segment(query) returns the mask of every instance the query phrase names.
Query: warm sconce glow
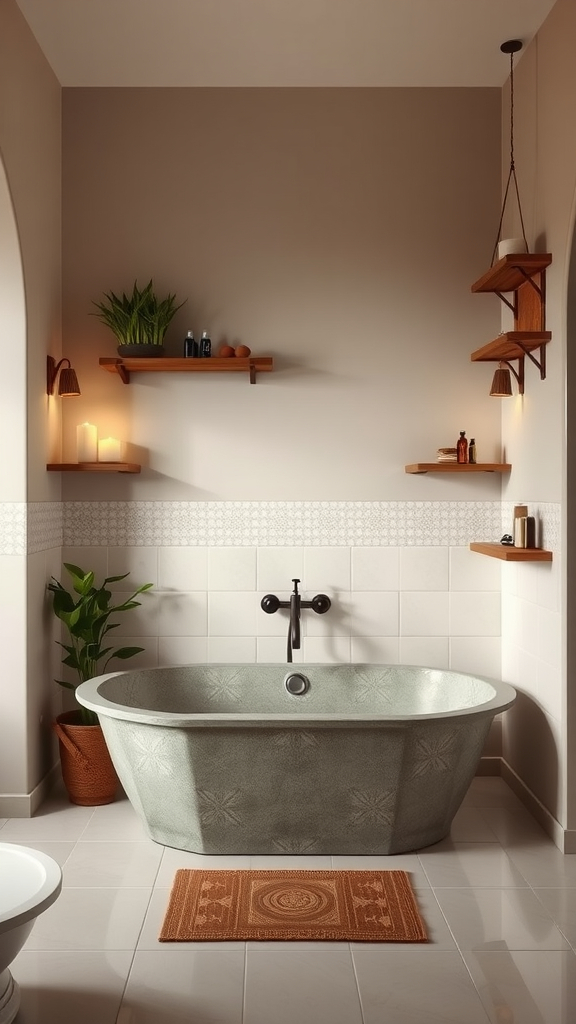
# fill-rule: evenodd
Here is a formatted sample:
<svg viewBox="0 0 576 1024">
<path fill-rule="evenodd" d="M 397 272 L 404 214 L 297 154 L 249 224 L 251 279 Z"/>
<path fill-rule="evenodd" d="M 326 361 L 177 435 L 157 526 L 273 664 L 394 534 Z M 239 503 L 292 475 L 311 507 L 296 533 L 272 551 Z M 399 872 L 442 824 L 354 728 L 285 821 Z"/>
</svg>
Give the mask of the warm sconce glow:
<svg viewBox="0 0 576 1024">
<path fill-rule="evenodd" d="M 519 363 L 519 368 L 522 373 L 517 373 L 510 363 L 505 360 L 500 361 L 499 368 L 495 371 L 490 391 L 490 396 L 499 397 L 508 397 L 513 395 L 511 378 L 510 374 L 513 374 L 517 381 L 519 394 L 524 394 L 523 358 Z"/>
<path fill-rule="evenodd" d="M 61 358 L 57 364 L 54 358 L 49 355 L 47 357 L 47 395 L 53 395 L 57 377 L 59 372 L 58 393 L 60 397 L 71 396 L 79 396 L 81 393 L 76 373 L 67 358 Z M 68 363 L 67 367 L 62 368 L 62 363 Z"/>
</svg>

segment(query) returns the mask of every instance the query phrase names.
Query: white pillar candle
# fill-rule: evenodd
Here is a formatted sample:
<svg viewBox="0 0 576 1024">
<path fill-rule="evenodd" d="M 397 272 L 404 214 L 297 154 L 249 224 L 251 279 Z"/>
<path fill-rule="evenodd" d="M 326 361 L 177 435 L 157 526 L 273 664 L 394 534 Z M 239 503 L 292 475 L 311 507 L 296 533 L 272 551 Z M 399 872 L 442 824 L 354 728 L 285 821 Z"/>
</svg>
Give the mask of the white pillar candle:
<svg viewBox="0 0 576 1024">
<path fill-rule="evenodd" d="M 121 441 L 111 437 L 107 437 L 109 438 L 98 440 L 98 460 L 102 462 L 118 462 L 122 461 L 121 456 Z"/>
<path fill-rule="evenodd" d="M 77 426 L 77 461 L 80 463 L 97 461 L 97 429 L 95 425 L 86 422 Z"/>
</svg>

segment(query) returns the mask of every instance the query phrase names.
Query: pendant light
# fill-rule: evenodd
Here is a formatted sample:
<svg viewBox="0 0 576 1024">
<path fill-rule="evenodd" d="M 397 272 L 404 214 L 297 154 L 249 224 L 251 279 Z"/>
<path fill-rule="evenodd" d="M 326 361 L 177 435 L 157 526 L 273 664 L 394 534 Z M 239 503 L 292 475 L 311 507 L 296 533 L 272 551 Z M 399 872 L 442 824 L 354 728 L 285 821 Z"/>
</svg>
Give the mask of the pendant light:
<svg viewBox="0 0 576 1024">
<path fill-rule="evenodd" d="M 503 200 L 497 234 L 492 255 L 491 265 L 494 264 L 500 238 L 502 226 L 511 184 L 513 184 L 516 197 L 525 252 L 529 252 L 525 230 L 515 166 L 514 149 L 514 54 L 521 51 L 523 43 L 519 40 L 509 40 L 501 44 L 500 50 L 510 56 L 510 136 L 509 140 L 510 152 L 510 163 L 508 177 Z"/>
</svg>

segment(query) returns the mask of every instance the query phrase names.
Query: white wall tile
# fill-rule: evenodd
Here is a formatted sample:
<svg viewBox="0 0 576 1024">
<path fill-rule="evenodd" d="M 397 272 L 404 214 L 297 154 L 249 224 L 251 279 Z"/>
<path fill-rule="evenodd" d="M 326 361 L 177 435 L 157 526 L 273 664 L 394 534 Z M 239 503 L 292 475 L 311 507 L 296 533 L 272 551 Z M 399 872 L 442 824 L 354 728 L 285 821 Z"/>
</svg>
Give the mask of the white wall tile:
<svg viewBox="0 0 576 1024">
<path fill-rule="evenodd" d="M 397 591 L 399 587 L 399 577 L 400 552 L 398 547 L 353 547 L 351 551 L 352 591 Z"/>
<path fill-rule="evenodd" d="M 447 591 L 449 579 L 449 549 L 445 547 L 409 547 L 400 549 L 400 591 Z"/>
<path fill-rule="evenodd" d="M 158 666 L 158 636 L 134 636 L 118 635 L 114 632 L 109 635 L 110 645 L 117 649 L 121 647 L 143 647 L 143 651 L 126 660 L 112 658 L 105 672 L 128 671 L 139 668 L 152 668 Z"/>
<path fill-rule="evenodd" d="M 538 658 L 540 653 L 539 636 L 539 611 L 538 606 L 529 602 L 518 599 L 519 617 L 519 635 L 518 646 L 522 649 Z"/>
<path fill-rule="evenodd" d="M 562 576 L 559 561 L 549 563 L 540 563 L 538 567 L 539 571 L 537 579 L 537 602 L 539 606 L 547 608 L 553 611 L 559 611 L 561 607 L 561 586 Z"/>
<path fill-rule="evenodd" d="M 555 668 L 560 667 L 562 646 L 561 621 L 561 613 L 540 606 L 538 610 L 538 657 L 544 662 Z"/>
<path fill-rule="evenodd" d="M 536 604 L 538 600 L 538 581 L 541 566 L 537 563 L 518 563 L 517 568 L 517 579 L 516 584 L 518 596 L 525 600 Z"/>
<path fill-rule="evenodd" d="M 501 636 L 501 601 L 499 592 L 480 592 L 474 593 L 456 592 L 450 596 L 450 625 L 449 632 L 451 636 Z"/>
<path fill-rule="evenodd" d="M 208 594 L 208 636 L 257 636 L 257 614 L 262 614 L 257 596 L 254 592 L 217 592 Z"/>
<path fill-rule="evenodd" d="M 355 592 L 354 593 L 336 595 L 330 610 L 321 616 L 309 611 L 306 621 L 306 635 L 311 636 L 343 635 L 356 636 L 398 636 L 398 593 Z"/>
<path fill-rule="evenodd" d="M 208 661 L 212 663 L 231 663 L 235 664 L 250 663 L 256 663 L 256 639 L 252 637 L 227 636 L 229 637 L 208 637 Z"/>
<path fill-rule="evenodd" d="M 158 548 L 149 546 L 143 547 L 123 547 L 108 547 L 108 575 L 113 576 L 130 573 L 128 579 L 111 585 L 109 589 L 126 591 L 131 587 L 131 591 L 146 583 L 157 585 L 158 577 Z"/>
<path fill-rule="evenodd" d="M 108 574 L 108 551 L 107 547 L 83 546 L 63 547 L 61 565 L 58 566 L 58 571 L 53 574 L 68 589 L 67 585 L 70 578 L 64 567 L 64 563 L 71 563 L 86 571 L 94 571 L 98 586 Z"/>
<path fill-rule="evenodd" d="M 267 613 L 261 607 L 261 600 L 265 596 L 264 592 L 259 592 L 255 595 L 256 601 L 256 635 L 265 637 L 286 636 L 289 622 L 289 608 L 279 608 L 275 613 Z M 291 594 L 287 591 L 282 591 L 278 590 L 273 593 L 282 601 L 288 601 Z M 302 625 L 302 631 L 304 631 L 304 622 Z"/>
<path fill-rule="evenodd" d="M 158 587 L 163 590 L 202 591 L 207 589 L 208 579 L 207 565 L 208 561 L 208 549 L 204 547 L 159 547 L 158 552 Z"/>
<path fill-rule="evenodd" d="M 254 590 L 256 586 L 256 547 L 215 547 L 208 550 L 208 589 L 212 591 L 241 591 Z"/>
<path fill-rule="evenodd" d="M 533 697 L 537 698 L 539 689 L 539 669 L 541 665 L 537 657 L 519 648 L 517 661 L 518 671 L 518 680 L 523 692 L 527 693 Z"/>
<path fill-rule="evenodd" d="M 203 592 L 160 592 L 157 596 L 159 606 L 158 631 L 158 636 L 203 636 L 207 634 L 207 595 Z"/>
<path fill-rule="evenodd" d="M 330 591 L 339 590 L 349 591 L 351 578 L 350 559 L 350 547 L 311 547 L 304 549 L 304 565 L 302 579 L 302 587 L 307 591 L 326 593 Z"/>
<path fill-rule="evenodd" d="M 563 697 L 562 674 L 559 666 L 554 667 L 542 661 L 537 661 L 537 692 L 539 701 L 546 713 L 559 722 L 565 721 L 565 713 L 563 709 Z"/>
<path fill-rule="evenodd" d="M 160 599 L 158 593 L 154 591 L 144 592 L 137 600 L 141 601 L 140 607 L 126 611 L 113 614 L 109 620 L 119 622 L 118 633 L 121 629 L 124 635 L 136 636 L 158 636 L 158 622 L 160 607 Z M 130 598 L 132 592 L 122 592 L 118 591 L 114 593 L 113 604 L 121 604 Z"/>
<path fill-rule="evenodd" d="M 501 596 L 501 621 L 502 635 L 506 644 L 519 645 L 521 636 L 521 613 L 520 602 L 516 595 L 508 592 L 503 592 Z"/>
<path fill-rule="evenodd" d="M 468 547 L 452 547 L 449 552 L 450 570 L 449 590 L 454 591 L 496 591 L 500 589 L 502 569 L 499 560 L 483 556 L 476 552 L 471 551 Z"/>
<path fill-rule="evenodd" d="M 458 671 L 486 676 L 496 679 L 501 679 L 501 642 L 500 637 L 488 636 L 468 636 L 466 637 L 451 637 L 450 642 L 450 669 Z"/>
<path fill-rule="evenodd" d="M 350 641 L 351 647 L 351 663 L 356 664 L 364 663 L 394 665 L 399 663 L 399 642 L 397 637 L 374 636 L 366 637 L 353 636 Z"/>
<path fill-rule="evenodd" d="M 350 638 L 343 636 L 334 636 L 332 637 L 308 637 L 304 638 L 302 647 L 303 661 L 310 663 L 350 663 Z"/>
<path fill-rule="evenodd" d="M 400 594 L 400 635 L 421 637 L 426 636 L 447 636 L 449 632 L 449 605 L 447 593 L 433 592 L 423 593 L 409 592 Z"/>
<path fill-rule="evenodd" d="M 199 664 L 207 662 L 207 637 L 177 636 L 164 637 L 160 636 L 158 640 L 158 665 L 173 666 L 192 664 Z"/>
<path fill-rule="evenodd" d="M 257 556 L 257 588 L 266 592 L 274 592 L 278 589 L 287 590 L 292 589 L 292 582 L 293 578 L 303 579 L 304 565 L 304 549 L 300 547 L 263 547 L 258 549 Z"/>
<path fill-rule="evenodd" d="M 286 636 L 282 638 L 278 637 L 265 637 L 259 636 L 257 639 L 257 659 L 258 663 L 287 663 L 287 640 Z M 302 648 L 293 652 L 293 663 L 300 663 L 304 660 Z"/>
<path fill-rule="evenodd" d="M 449 665 L 449 642 L 447 637 L 403 637 L 399 640 L 399 663 L 405 665 L 411 665 L 443 669 L 447 669 Z"/>
</svg>

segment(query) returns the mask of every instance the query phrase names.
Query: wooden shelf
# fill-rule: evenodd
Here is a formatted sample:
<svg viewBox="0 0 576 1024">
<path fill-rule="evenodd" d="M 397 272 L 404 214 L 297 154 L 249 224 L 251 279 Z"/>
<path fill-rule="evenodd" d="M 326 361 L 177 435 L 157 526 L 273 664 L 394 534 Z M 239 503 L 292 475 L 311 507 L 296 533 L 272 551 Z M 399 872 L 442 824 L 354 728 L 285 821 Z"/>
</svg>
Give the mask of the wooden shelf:
<svg viewBox="0 0 576 1024">
<path fill-rule="evenodd" d="M 229 358 L 212 357 L 208 358 L 174 358 L 170 357 L 150 358 L 138 358 L 102 357 L 99 361 L 100 366 L 112 373 L 117 373 L 125 384 L 129 384 L 131 372 L 151 372 L 155 373 L 168 372 L 209 373 L 248 373 L 250 383 L 255 383 L 257 372 L 271 372 L 273 368 L 273 358 L 264 356 L 258 357 L 250 356 L 246 358 L 233 357 Z"/>
<path fill-rule="evenodd" d="M 405 466 L 405 472 L 410 474 L 439 473 L 473 473 L 477 472 L 500 473 L 511 472 L 511 464 L 498 464 L 478 463 L 474 464 L 444 463 L 432 462 L 434 463 L 422 463 L 410 464 Z"/>
<path fill-rule="evenodd" d="M 471 354 L 471 361 L 494 361 L 516 359 L 524 356 L 527 351 L 532 351 L 545 345 L 551 340 L 551 331 L 510 331 L 504 333 Z"/>
<path fill-rule="evenodd" d="M 528 561 L 551 562 L 553 557 L 552 552 L 543 549 L 535 548 L 520 548 L 493 543 L 474 542 L 470 544 L 470 550 L 506 561 L 510 561 L 523 562 Z"/>
<path fill-rule="evenodd" d="M 472 293 L 483 292 L 508 292 L 516 290 L 524 283 L 542 271 L 552 263 L 552 255 L 548 253 L 525 254 L 508 254 L 503 257 L 495 264 L 480 278 L 471 287 Z"/>
<path fill-rule="evenodd" d="M 127 473 L 134 474 L 142 472 L 139 464 L 116 462 L 96 462 L 94 463 L 77 463 L 47 464 L 46 469 L 53 472 L 85 472 L 108 473 Z"/>
</svg>

